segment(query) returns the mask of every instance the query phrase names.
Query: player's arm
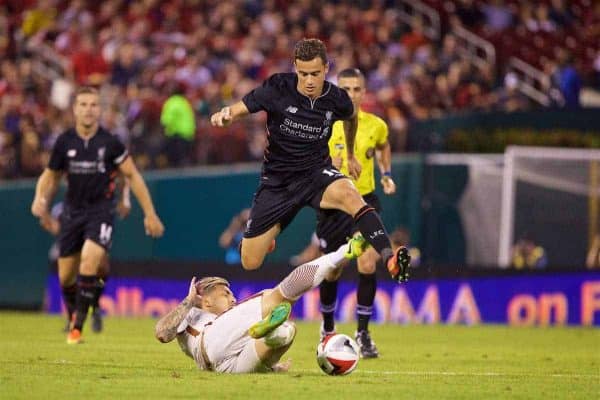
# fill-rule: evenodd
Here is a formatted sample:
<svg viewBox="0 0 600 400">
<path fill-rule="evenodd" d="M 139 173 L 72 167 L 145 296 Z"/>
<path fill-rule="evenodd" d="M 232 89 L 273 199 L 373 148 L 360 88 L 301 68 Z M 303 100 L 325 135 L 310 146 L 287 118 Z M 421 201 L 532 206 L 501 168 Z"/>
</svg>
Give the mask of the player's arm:
<svg viewBox="0 0 600 400">
<path fill-rule="evenodd" d="M 346 142 L 346 146 L 348 161 L 348 172 L 352 178 L 357 179 L 360 175 L 362 169 L 360 164 L 355 157 L 354 150 L 355 139 L 358 126 L 358 110 L 355 109 L 353 115 L 348 119 L 343 121 L 343 125 Z"/>
<path fill-rule="evenodd" d="M 387 140 L 384 144 L 376 146 L 376 157 L 378 166 L 381 176 L 381 183 L 385 194 L 389 195 L 395 193 L 396 187 L 391 174 L 391 146 Z"/>
<path fill-rule="evenodd" d="M 219 246 L 225 249 L 230 246 L 236 234 L 244 229 L 250 215 L 250 209 L 245 208 L 232 218 L 229 225 L 219 238 Z"/>
<path fill-rule="evenodd" d="M 167 343 L 173 340 L 177 335 L 177 329 L 188 313 L 194 306 L 200 307 L 201 297 L 198 295 L 196 287 L 196 279 L 194 276 L 191 281 L 188 294 L 184 300 L 176 307 L 160 319 L 155 326 L 155 336 L 161 343 Z"/>
<path fill-rule="evenodd" d="M 343 163 L 343 156 L 342 152 L 346 142 L 342 141 L 343 138 L 336 134 L 335 129 L 336 125 L 334 125 L 333 133 L 329 140 L 328 145 L 329 149 L 329 153 L 332 160 L 332 164 L 336 169 L 341 170 Z"/>
<path fill-rule="evenodd" d="M 59 220 L 48 213 L 40 217 L 40 225 L 48 232 L 54 236 L 58 236 L 60 229 L 60 224 Z"/>
<path fill-rule="evenodd" d="M 223 231 L 219 238 L 219 244 L 221 248 L 226 248 L 230 246 L 232 242 L 236 232 L 240 230 L 242 226 L 241 219 L 240 214 L 234 216 L 230 222 L 229 226 Z"/>
<path fill-rule="evenodd" d="M 239 101 L 231 105 L 224 107 L 218 112 L 213 114 L 210 120 L 212 125 L 219 127 L 224 127 L 229 125 L 236 120 L 241 118 L 249 114 L 249 110 L 243 101 Z"/>
<path fill-rule="evenodd" d="M 62 171 L 46 168 L 40 176 L 37 182 L 34 199 L 31 207 L 31 211 L 33 215 L 40 218 L 48 214 L 48 208 L 59 186 L 62 175 Z"/>
<path fill-rule="evenodd" d="M 131 210 L 130 185 L 128 179 L 123 176 L 117 177 L 117 187 L 119 191 L 120 195 L 119 200 L 117 204 L 117 213 L 121 219 L 126 218 L 129 214 Z"/>
<path fill-rule="evenodd" d="M 157 215 L 148 189 L 142 177 L 131 158 L 132 157 L 127 157 L 119 166 L 119 170 L 130 183 L 131 188 L 144 213 L 144 225 L 147 234 L 153 237 L 160 237 L 164 232 L 164 226 Z"/>
</svg>

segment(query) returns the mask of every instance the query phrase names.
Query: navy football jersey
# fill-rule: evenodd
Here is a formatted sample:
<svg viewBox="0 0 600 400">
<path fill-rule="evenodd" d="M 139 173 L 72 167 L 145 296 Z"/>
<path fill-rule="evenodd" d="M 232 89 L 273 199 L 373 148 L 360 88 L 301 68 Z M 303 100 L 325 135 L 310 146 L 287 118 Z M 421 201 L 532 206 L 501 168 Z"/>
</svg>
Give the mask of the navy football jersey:
<svg viewBox="0 0 600 400">
<path fill-rule="evenodd" d="M 263 172 L 289 172 L 309 170 L 330 164 L 328 143 L 335 120 L 348 120 L 353 115 L 353 105 L 348 95 L 344 90 L 325 80 L 322 94 L 314 100 L 300 93 L 297 89 L 297 77 L 295 73 L 281 73 L 273 75 L 264 81 L 263 85 L 253 90 L 242 99 L 251 114 L 262 110 L 267 112 L 268 145 L 265 150 Z"/>
<path fill-rule="evenodd" d="M 117 137 L 100 127 L 94 136 L 86 140 L 79 136 L 74 129 L 69 129 L 58 138 L 53 148 L 48 166 L 50 170 L 63 171 L 67 174 L 68 186 L 65 201 L 67 206 L 74 209 L 103 207 L 112 208 L 114 204 L 113 200 L 118 166 L 127 158 L 128 152 L 124 146 Z"/>
</svg>

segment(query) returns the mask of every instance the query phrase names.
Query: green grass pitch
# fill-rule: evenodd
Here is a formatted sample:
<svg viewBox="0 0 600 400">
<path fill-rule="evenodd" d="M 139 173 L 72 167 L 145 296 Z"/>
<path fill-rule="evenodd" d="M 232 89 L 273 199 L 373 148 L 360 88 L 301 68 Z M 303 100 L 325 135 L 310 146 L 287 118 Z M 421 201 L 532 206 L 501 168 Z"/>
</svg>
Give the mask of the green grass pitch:
<svg viewBox="0 0 600 400">
<path fill-rule="evenodd" d="M 66 346 L 62 318 L 40 314 L 4 312 L 0 314 L 0 398 L 7 399 L 255 399 L 418 399 L 464 398 L 557 399 L 597 399 L 600 392 L 600 330 L 591 328 L 510 328 L 502 326 L 419 326 L 373 325 L 372 332 L 382 356 L 375 360 L 361 360 L 356 371 L 349 376 L 333 377 L 324 375 L 315 362 L 315 352 L 318 336 L 318 323 L 298 323 L 298 337 L 286 356 L 293 361 L 291 372 L 275 374 L 227 375 L 198 371 L 192 361 L 183 355 L 176 343 L 161 344 L 153 338 L 154 319 L 106 319 L 103 334 L 84 333 L 85 345 Z M 341 333 L 353 334 L 354 324 L 337 327 Z"/>
</svg>

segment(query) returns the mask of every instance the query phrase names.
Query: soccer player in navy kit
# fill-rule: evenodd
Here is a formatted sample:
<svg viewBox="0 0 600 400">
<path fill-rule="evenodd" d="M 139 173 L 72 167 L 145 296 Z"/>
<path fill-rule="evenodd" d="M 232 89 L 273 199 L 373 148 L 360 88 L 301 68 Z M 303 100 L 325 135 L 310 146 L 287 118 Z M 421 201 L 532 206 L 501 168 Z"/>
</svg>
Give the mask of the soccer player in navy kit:
<svg viewBox="0 0 600 400">
<path fill-rule="evenodd" d="M 338 120 L 343 120 L 347 143 L 349 174 L 356 179 L 360 174 L 361 168 L 353 153 L 357 124 L 357 113 L 347 93 L 325 79 L 329 67 L 325 46 L 319 39 L 303 39 L 296 44 L 294 55 L 295 73 L 274 74 L 240 101 L 222 109 L 211 116 L 211 123 L 215 126 L 223 127 L 242 117 L 262 110 L 267 112 L 268 144 L 264 154 L 264 160 L 259 188 L 255 194 L 250 217 L 241 245 L 242 266 L 250 271 L 260 267 L 275 238 L 292 220 L 302 207 L 309 205 L 316 209 L 339 209 L 352 216 L 358 228 L 365 238 L 382 257 L 393 279 L 402 282 L 407 279 L 410 260 L 407 249 L 400 247 L 394 255 L 389 238 L 375 209 L 367 205 L 351 181 L 332 166 L 328 145 L 333 123 Z"/>
<path fill-rule="evenodd" d="M 156 213 L 148 190 L 145 183 L 124 146 L 116 137 L 98 125 L 101 111 L 98 91 L 91 87 L 82 87 L 76 92 L 73 108 L 75 127 L 64 132 L 57 140 L 53 148 L 48 166 L 38 180 L 34 199 L 31 208 L 33 215 L 40 218 L 48 218 L 48 208 L 64 174 L 66 174 L 68 186 L 64 201 L 65 207 L 60 219 L 59 245 L 60 253 L 58 263 L 60 284 L 65 298 L 76 283 L 75 310 L 72 326 L 67 338 L 67 344 L 81 343 L 81 332 L 90 306 L 100 285 L 97 274 L 100 265 L 111 245 L 115 208 L 114 201 L 115 179 L 119 171 L 129 181 L 132 190 L 143 210 L 145 231 L 151 237 L 161 237 L 165 228 Z"/>
</svg>

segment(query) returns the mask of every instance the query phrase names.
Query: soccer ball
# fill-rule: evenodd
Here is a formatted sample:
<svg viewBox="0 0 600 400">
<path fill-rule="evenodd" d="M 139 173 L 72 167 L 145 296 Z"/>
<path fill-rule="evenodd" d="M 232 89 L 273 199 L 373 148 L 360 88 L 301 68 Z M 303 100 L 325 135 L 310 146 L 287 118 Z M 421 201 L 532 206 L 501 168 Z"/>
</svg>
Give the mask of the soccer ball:
<svg viewBox="0 0 600 400">
<path fill-rule="evenodd" d="M 346 375 L 352 372 L 357 366 L 359 358 L 359 348 L 356 342 L 348 336 L 343 334 L 333 334 L 325 337 L 317 346 L 317 363 L 324 372 L 329 375 Z"/>
</svg>

